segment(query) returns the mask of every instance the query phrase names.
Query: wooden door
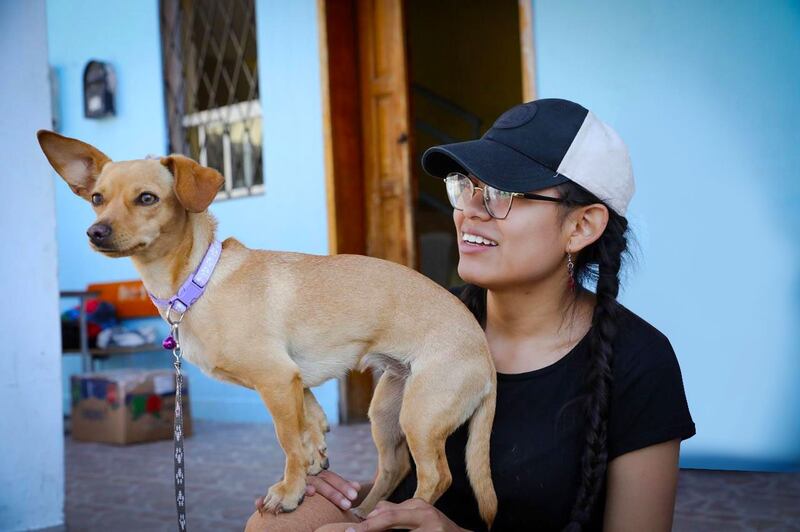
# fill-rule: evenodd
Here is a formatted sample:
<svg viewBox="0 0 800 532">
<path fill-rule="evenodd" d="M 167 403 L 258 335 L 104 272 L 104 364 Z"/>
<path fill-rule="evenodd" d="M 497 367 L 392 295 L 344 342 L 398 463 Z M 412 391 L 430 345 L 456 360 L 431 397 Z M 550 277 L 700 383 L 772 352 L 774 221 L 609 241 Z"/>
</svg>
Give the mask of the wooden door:
<svg viewBox="0 0 800 532">
<path fill-rule="evenodd" d="M 355 253 L 379 257 L 415 267 L 416 259 L 410 176 L 409 116 L 403 0 L 318 0 L 320 17 L 325 21 L 321 34 L 322 46 L 326 155 L 326 170 L 328 194 L 330 253 Z M 365 422 L 374 385 L 371 372 L 352 372 L 340 382 L 340 423 Z"/>
<path fill-rule="evenodd" d="M 417 259 L 413 229 L 413 190 L 411 184 L 408 89 L 403 8 L 402 0 L 358 0 L 357 5 L 362 125 L 364 187 L 366 203 L 366 251 L 368 255 L 389 260 L 415 268 Z"/>
</svg>

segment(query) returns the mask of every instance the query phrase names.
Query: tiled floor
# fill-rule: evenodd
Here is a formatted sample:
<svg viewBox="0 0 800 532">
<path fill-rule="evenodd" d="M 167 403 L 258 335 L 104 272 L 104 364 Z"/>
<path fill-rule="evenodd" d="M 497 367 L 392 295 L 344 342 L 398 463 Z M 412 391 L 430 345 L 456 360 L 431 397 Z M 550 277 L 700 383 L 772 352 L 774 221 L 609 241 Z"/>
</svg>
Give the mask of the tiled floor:
<svg viewBox="0 0 800 532">
<path fill-rule="evenodd" d="M 172 531 L 176 529 L 172 479 L 172 441 L 164 441 L 123 447 L 79 442 L 66 438 L 67 493 L 66 518 L 69 531 Z M 186 440 L 188 524 L 191 531 L 241 531 L 253 508 L 253 499 L 282 475 L 283 456 L 271 426 L 263 425 L 196 422 L 194 435 Z M 800 530 L 800 474 L 749 473 L 697 470 L 681 470 L 674 526 L 677 531 Z M 377 463 L 368 425 L 333 427 L 327 438 L 332 469 L 347 478 L 362 481 L 370 480 Z"/>
</svg>

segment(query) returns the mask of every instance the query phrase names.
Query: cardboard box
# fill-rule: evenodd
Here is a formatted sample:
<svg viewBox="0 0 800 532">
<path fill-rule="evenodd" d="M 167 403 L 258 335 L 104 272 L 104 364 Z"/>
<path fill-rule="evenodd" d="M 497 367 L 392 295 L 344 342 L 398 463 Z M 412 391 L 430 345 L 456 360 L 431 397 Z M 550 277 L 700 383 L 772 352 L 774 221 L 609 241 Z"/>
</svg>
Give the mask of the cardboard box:
<svg viewBox="0 0 800 532">
<path fill-rule="evenodd" d="M 121 369 L 75 375 L 71 377 L 72 411 L 71 416 L 71 435 L 76 440 L 124 444 L 173 438 L 173 431 L 175 400 L 175 375 L 173 370 Z M 189 407 L 188 380 L 184 373 L 182 394 L 184 432 L 185 436 L 191 436 L 191 419 Z"/>
</svg>

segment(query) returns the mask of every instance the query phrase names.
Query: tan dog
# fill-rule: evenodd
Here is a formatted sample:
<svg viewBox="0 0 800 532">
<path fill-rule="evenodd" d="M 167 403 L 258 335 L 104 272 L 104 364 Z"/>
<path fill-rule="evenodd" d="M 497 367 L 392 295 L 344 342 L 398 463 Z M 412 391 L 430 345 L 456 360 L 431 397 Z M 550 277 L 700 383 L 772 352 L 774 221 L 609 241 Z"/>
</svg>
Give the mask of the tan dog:
<svg viewBox="0 0 800 532">
<path fill-rule="evenodd" d="M 451 477 L 445 454 L 445 439 L 471 416 L 465 462 L 482 518 L 491 526 L 498 506 L 490 474 L 489 444 L 495 409 L 496 374 L 484 333 L 470 312 L 458 299 L 415 270 L 387 261 L 358 255 L 319 256 L 248 249 L 234 238 L 228 238 L 204 294 L 186 313 L 180 326 L 184 356 L 210 376 L 257 390 L 272 416 L 278 438 L 286 457 L 284 478 L 269 488 L 263 504 L 267 511 L 292 511 L 303 500 L 307 474 L 316 474 L 327 465 L 325 438 L 328 422 L 309 388 L 342 376 L 351 368 L 371 366 L 383 369 L 368 412 L 379 457 L 377 477 L 369 494 L 355 512 L 363 517 L 390 494 L 410 470 L 409 449 L 417 467 L 416 496 L 433 504 L 450 485 Z M 221 174 L 178 154 L 155 160 L 112 161 L 91 145 L 47 131 L 38 131 L 39 142 L 50 163 L 77 195 L 92 203 L 97 219 L 89 231 L 91 248 L 110 257 L 130 256 L 147 289 L 158 298 L 170 298 L 198 265 L 215 236 L 216 220 L 206 211 L 224 180 Z"/>
</svg>

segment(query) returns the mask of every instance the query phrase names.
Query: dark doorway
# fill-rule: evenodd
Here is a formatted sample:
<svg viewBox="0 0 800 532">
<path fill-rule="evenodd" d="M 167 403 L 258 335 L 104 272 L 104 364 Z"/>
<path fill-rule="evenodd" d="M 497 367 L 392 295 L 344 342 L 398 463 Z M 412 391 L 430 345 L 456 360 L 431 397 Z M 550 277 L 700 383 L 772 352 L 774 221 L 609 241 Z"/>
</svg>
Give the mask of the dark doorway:
<svg viewBox="0 0 800 532">
<path fill-rule="evenodd" d="M 519 1 L 512 0 L 406 0 L 407 50 L 411 105 L 412 143 L 412 178 L 417 192 L 414 216 L 420 271 L 446 287 L 462 282 L 457 273 L 458 254 L 452 218 L 452 209 L 447 200 L 443 183 L 426 175 L 420 164 L 421 154 L 430 146 L 479 138 L 504 110 L 523 101 L 523 76 L 521 62 Z"/>
</svg>

